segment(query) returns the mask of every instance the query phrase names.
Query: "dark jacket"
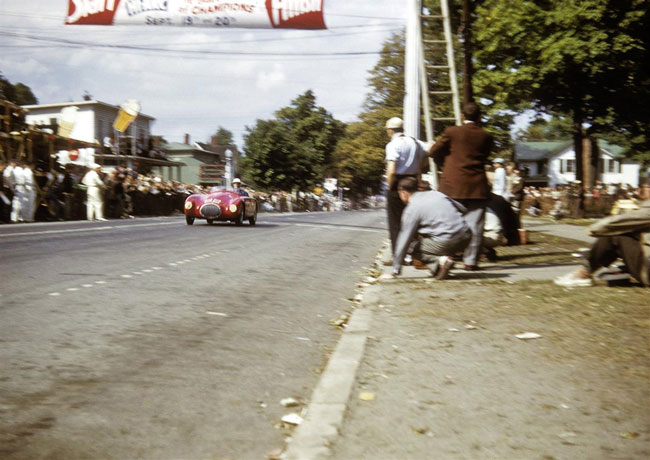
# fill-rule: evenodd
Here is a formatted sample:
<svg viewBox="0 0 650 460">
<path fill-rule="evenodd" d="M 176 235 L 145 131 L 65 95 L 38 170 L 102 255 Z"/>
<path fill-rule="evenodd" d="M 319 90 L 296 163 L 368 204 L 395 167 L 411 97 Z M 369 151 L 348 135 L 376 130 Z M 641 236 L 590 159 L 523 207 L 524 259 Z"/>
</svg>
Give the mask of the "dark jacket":
<svg viewBox="0 0 650 460">
<path fill-rule="evenodd" d="M 485 166 L 488 162 L 488 157 L 493 144 L 493 137 L 479 126 L 474 123 L 467 123 L 461 126 L 455 126 L 447 128 L 440 139 L 430 148 L 429 154 L 443 171 L 439 183 L 439 191 L 454 199 L 487 199 L 491 190 L 485 172 Z"/>
</svg>

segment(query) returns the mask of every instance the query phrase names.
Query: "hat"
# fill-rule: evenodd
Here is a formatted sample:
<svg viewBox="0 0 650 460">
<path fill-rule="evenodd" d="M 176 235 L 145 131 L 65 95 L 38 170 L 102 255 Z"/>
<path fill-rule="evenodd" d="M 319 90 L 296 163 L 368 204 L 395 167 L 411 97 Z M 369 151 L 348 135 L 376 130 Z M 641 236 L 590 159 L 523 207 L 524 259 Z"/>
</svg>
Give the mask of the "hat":
<svg viewBox="0 0 650 460">
<path fill-rule="evenodd" d="M 234 184 L 237 183 L 241 183 L 241 180 L 238 178 L 236 178 L 232 180 L 233 185 Z"/>
<path fill-rule="evenodd" d="M 403 121 L 401 118 L 397 117 L 393 117 L 386 121 L 385 128 L 388 129 L 399 129 L 403 128 Z"/>
<path fill-rule="evenodd" d="M 499 157 L 500 158 L 496 158 L 492 160 L 492 163 L 497 163 L 504 164 L 504 159 Z"/>
<path fill-rule="evenodd" d="M 96 169 L 102 167 L 99 164 L 95 163 L 91 163 L 90 166 L 91 169 Z"/>
</svg>

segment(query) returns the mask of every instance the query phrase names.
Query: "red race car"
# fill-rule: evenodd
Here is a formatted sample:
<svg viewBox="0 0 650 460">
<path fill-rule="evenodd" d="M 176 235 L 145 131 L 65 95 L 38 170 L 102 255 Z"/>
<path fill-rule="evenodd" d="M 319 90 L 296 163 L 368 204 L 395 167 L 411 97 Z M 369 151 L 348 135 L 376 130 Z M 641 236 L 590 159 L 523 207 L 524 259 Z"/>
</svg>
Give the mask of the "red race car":
<svg viewBox="0 0 650 460">
<path fill-rule="evenodd" d="M 230 191 L 222 190 L 206 194 L 195 194 L 191 195 L 185 200 L 184 209 L 187 224 L 192 225 L 196 219 L 206 219 L 208 224 L 212 224 L 215 221 L 233 221 L 237 225 L 242 225 L 245 220 L 249 221 L 250 225 L 255 225 L 257 217 L 257 201 L 253 198 Z"/>
</svg>

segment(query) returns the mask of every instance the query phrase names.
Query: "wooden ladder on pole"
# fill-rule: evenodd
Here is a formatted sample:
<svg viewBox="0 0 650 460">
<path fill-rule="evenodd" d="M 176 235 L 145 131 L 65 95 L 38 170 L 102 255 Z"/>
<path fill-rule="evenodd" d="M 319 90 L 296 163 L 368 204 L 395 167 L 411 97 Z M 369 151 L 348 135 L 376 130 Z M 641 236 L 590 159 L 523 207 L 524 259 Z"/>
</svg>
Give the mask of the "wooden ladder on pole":
<svg viewBox="0 0 650 460">
<path fill-rule="evenodd" d="M 420 8 L 421 12 L 420 36 L 421 40 L 419 66 L 419 77 L 426 138 L 427 142 L 434 142 L 435 130 L 438 123 L 444 126 L 453 123 L 457 125 L 461 124 L 460 98 L 459 93 L 448 3 L 448 0 L 438 0 L 439 10 L 430 10 L 426 8 Z M 430 172 L 429 177 L 424 179 L 429 181 L 433 188 L 437 188 L 437 176 L 436 165 L 430 159 Z"/>
</svg>

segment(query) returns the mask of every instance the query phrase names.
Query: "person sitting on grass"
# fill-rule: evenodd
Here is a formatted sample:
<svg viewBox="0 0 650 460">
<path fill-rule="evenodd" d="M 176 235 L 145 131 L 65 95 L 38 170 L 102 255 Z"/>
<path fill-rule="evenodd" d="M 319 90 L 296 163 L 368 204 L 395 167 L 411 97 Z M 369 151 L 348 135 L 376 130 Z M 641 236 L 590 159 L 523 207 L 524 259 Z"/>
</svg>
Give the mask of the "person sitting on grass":
<svg viewBox="0 0 650 460">
<path fill-rule="evenodd" d="M 418 180 L 414 177 L 404 177 L 397 183 L 397 190 L 400 198 L 406 205 L 401 219 L 400 230 L 397 237 L 393 262 L 392 278 L 400 275 L 403 262 L 412 241 L 417 238 L 412 251 L 413 265 L 417 267 L 428 268 L 435 279 L 445 279 L 454 264 L 452 257 L 453 253 L 462 252 L 468 245 L 472 236 L 471 230 L 463 218 L 465 208 L 442 193 L 435 191 L 426 191 L 418 192 Z"/>
<path fill-rule="evenodd" d="M 588 265 L 573 272 L 555 279 L 555 284 L 566 287 L 593 286 L 593 275 L 599 268 L 607 267 L 619 258 L 623 260 L 626 269 L 629 274 L 645 286 L 650 286 L 650 200 L 646 200 L 641 204 L 639 209 L 608 217 L 597 222 L 589 228 L 590 235 L 597 237 L 587 257 Z"/>
</svg>

